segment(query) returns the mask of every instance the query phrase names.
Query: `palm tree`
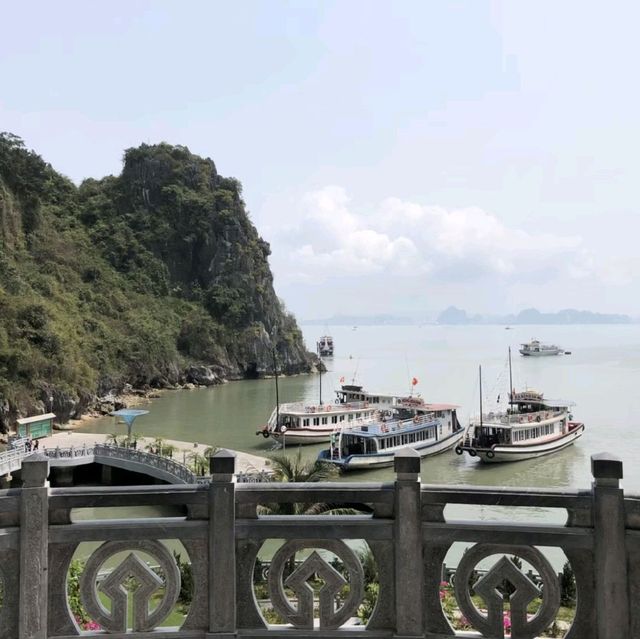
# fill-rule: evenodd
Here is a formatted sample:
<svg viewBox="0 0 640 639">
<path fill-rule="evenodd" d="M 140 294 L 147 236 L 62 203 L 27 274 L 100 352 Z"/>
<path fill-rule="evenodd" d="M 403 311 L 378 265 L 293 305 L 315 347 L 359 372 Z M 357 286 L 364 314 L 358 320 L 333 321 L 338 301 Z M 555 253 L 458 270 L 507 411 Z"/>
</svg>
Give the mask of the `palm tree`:
<svg viewBox="0 0 640 639">
<path fill-rule="evenodd" d="M 302 460 L 302 455 L 299 447 L 297 454 L 292 457 L 281 453 L 271 457 L 271 464 L 274 471 L 273 476 L 275 481 L 301 483 L 310 482 L 314 483 L 333 480 L 338 476 L 339 472 L 336 466 L 316 459 L 311 462 Z M 323 503 L 278 503 L 280 504 L 259 505 L 257 511 L 259 515 L 344 515 L 361 514 L 361 510 Z"/>
<path fill-rule="evenodd" d="M 206 448 L 204 452 L 204 457 L 209 458 L 213 456 L 220 450 L 219 447 L 215 446 L 210 446 Z"/>
<path fill-rule="evenodd" d="M 276 481 L 287 482 L 310 482 L 314 483 L 328 481 L 337 477 L 339 472 L 336 466 L 316 459 L 312 462 L 303 462 L 300 447 L 297 453 L 293 458 L 281 453 L 271 457 L 272 466 L 274 470 L 273 477 Z M 360 514 L 364 511 L 342 505 L 322 503 L 280 503 L 257 506 L 257 515 L 355 515 Z M 295 569 L 296 552 L 287 561 L 286 574 L 291 574 Z"/>
<path fill-rule="evenodd" d="M 145 449 L 150 451 L 152 453 L 158 455 L 162 455 L 162 451 L 167 445 L 164 438 L 160 437 L 156 437 L 153 441 L 145 446 Z"/>
<path fill-rule="evenodd" d="M 209 463 L 209 459 L 200 453 L 196 451 L 190 453 L 188 457 L 191 463 L 189 465 L 195 474 L 204 476 L 208 469 Z"/>
<path fill-rule="evenodd" d="M 118 435 L 115 433 L 109 433 L 106 439 L 106 443 L 111 445 L 118 446 L 119 444 L 118 439 Z"/>
</svg>

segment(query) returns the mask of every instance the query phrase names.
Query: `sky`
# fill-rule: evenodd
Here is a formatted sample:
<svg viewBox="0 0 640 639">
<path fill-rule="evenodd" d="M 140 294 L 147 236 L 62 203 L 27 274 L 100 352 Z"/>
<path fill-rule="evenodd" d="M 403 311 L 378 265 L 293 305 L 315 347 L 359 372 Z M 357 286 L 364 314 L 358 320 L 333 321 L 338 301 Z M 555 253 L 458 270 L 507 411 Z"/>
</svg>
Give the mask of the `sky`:
<svg viewBox="0 0 640 639">
<path fill-rule="evenodd" d="M 640 315 L 638 180 L 640 89 L 638 78 L 640 3 L 524 0 L 518 2 L 331 0 L 313 2 L 253 1 L 231 2 L 187 1 L 33 2 L 0 3 L 0 130 L 11 131 L 73 181 L 119 173 L 124 149 L 144 143 L 169 142 L 213 158 L 220 173 L 240 179 L 250 217 L 273 250 L 270 259 L 277 293 L 300 319 L 384 313 L 429 318 L 451 304 L 479 313 L 507 313 L 533 306 L 545 311 L 573 308 Z"/>
</svg>

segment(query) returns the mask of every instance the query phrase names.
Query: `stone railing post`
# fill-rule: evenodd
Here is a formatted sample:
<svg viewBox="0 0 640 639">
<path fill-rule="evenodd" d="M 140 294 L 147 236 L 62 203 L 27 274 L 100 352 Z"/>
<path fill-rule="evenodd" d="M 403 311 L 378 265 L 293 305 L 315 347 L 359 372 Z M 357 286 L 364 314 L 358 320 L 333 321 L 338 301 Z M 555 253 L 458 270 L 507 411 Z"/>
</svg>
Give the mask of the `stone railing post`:
<svg viewBox="0 0 640 639">
<path fill-rule="evenodd" d="M 422 547 L 420 477 L 420 456 L 415 450 L 408 448 L 397 452 L 394 459 L 394 469 L 396 473 L 394 517 L 395 563 L 396 637 L 415 637 L 423 635 L 423 569 L 424 565 Z"/>
<path fill-rule="evenodd" d="M 619 481 L 623 476 L 622 461 L 608 453 L 591 455 L 591 465 L 594 481 L 592 485 L 593 496 L 594 544 L 594 570 L 595 576 L 597 632 L 598 639 L 618 639 L 622 637 L 629 637 L 629 604 L 627 574 L 627 561 L 625 541 L 625 520 L 623 491 L 619 486 Z"/>
<path fill-rule="evenodd" d="M 235 486 L 233 479 L 235 468 L 235 453 L 222 449 L 210 458 L 210 468 L 211 480 L 209 492 L 209 632 L 208 637 L 225 635 L 236 636 L 236 572 L 235 547 Z"/>
<path fill-rule="evenodd" d="M 19 616 L 19 639 L 47 639 L 48 581 L 47 577 L 48 559 L 48 489 L 45 484 L 49 470 L 49 462 L 47 457 L 37 452 L 23 459 L 21 469 L 23 485 L 20 501 L 20 577 Z"/>
</svg>

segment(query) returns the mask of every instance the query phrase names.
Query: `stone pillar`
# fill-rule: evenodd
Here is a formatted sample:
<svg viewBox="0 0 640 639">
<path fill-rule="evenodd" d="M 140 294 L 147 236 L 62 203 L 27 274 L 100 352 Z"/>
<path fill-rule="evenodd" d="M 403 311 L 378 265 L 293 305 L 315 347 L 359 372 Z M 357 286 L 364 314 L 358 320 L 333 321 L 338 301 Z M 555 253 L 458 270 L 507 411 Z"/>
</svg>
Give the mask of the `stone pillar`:
<svg viewBox="0 0 640 639">
<path fill-rule="evenodd" d="M 592 485 L 593 497 L 595 588 L 596 592 L 596 613 L 598 632 L 598 639 L 618 639 L 622 637 L 629 637 L 629 606 L 625 536 L 624 494 L 618 483 L 623 476 L 622 461 L 607 452 L 591 456 L 591 464 L 594 481 Z"/>
<path fill-rule="evenodd" d="M 235 549 L 235 486 L 233 479 L 235 468 L 235 453 L 222 449 L 210 458 L 210 466 L 211 482 L 209 492 L 209 632 L 207 637 L 236 636 L 236 572 Z"/>
<path fill-rule="evenodd" d="M 412 637 L 423 636 L 423 575 L 424 565 L 422 547 L 420 482 L 420 456 L 414 449 L 409 448 L 396 452 L 394 460 L 394 469 L 396 473 L 394 520 L 395 560 L 396 632 L 396 637 Z"/>
<path fill-rule="evenodd" d="M 20 502 L 20 560 L 19 639 L 47 639 L 48 582 L 47 578 L 48 556 L 48 488 L 45 484 L 49 469 L 49 462 L 47 457 L 37 452 L 22 460 L 21 472 L 23 483 Z"/>
</svg>

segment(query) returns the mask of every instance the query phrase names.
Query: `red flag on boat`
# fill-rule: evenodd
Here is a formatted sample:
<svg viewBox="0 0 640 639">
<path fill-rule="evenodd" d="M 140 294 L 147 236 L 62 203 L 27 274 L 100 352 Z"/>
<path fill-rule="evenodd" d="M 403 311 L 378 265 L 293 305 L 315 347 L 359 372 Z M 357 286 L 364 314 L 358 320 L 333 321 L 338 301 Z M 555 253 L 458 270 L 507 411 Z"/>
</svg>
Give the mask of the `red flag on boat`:
<svg viewBox="0 0 640 639">
<path fill-rule="evenodd" d="M 415 377 L 413 377 L 412 382 L 411 381 L 413 387 L 414 386 L 417 385 L 419 380 Z"/>
<path fill-rule="evenodd" d="M 345 377 L 343 376 L 341 377 L 340 378 L 340 383 L 344 383 L 345 379 Z"/>
</svg>

